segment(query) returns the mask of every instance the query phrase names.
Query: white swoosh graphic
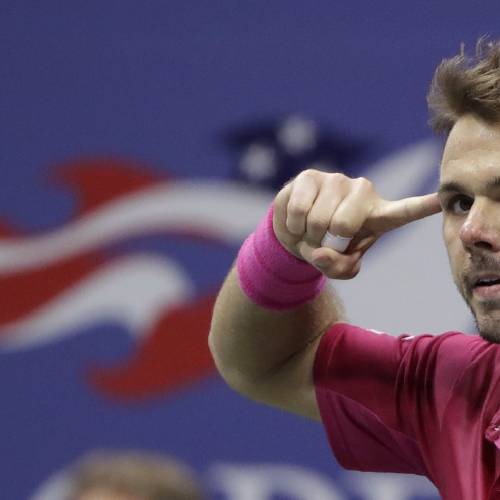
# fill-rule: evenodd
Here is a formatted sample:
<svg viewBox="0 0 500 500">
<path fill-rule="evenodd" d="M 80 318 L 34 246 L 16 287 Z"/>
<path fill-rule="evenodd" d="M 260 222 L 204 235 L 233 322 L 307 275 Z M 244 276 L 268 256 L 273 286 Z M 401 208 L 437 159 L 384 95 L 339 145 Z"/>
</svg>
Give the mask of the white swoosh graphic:
<svg viewBox="0 0 500 500">
<path fill-rule="evenodd" d="M 130 333 L 141 335 L 148 332 L 152 323 L 166 310 L 194 296 L 194 285 L 179 266 L 170 260 L 149 255 L 136 255 L 132 257 L 122 258 L 106 266 L 61 294 L 20 321 L 11 324 L 1 330 L 0 345 L 3 349 L 22 349 L 66 337 L 86 325 L 106 320 L 115 320 L 125 325 Z"/>
<path fill-rule="evenodd" d="M 252 231 L 272 200 L 271 192 L 252 190 L 240 184 L 225 182 L 186 182 L 180 181 L 163 184 L 109 203 L 96 211 L 61 228 L 38 236 L 0 241 L 0 272 L 12 272 L 30 269 L 102 246 L 118 239 L 154 231 L 190 230 L 232 243 L 238 244 Z"/>
</svg>

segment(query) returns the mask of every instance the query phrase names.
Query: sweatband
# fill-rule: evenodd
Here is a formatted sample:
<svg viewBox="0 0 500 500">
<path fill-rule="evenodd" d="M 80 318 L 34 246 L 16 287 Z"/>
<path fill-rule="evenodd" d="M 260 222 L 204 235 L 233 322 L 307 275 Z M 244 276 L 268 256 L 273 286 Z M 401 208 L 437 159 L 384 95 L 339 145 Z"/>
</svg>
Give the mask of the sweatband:
<svg viewBox="0 0 500 500">
<path fill-rule="evenodd" d="M 276 237 L 273 228 L 273 204 L 254 232 L 244 241 L 237 258 L 237 269 L 240 285 L 245 294 L 255 303 L 265 308 L 275 310 L 285 310 L 294 308 L 316 297 L 322 289 L 326 281 L 325 276 L 310 264 L 298 258 L 286 250 Z"/>
</svg>

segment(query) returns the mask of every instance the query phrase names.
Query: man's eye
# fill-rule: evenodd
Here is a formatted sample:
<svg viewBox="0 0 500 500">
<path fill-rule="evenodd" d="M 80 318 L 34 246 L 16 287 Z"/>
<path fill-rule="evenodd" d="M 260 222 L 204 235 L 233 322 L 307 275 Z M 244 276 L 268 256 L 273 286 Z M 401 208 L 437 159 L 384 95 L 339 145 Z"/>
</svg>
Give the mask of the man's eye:
<svg viewBox="0 0 500 500">
<path fill-rule="evenodd" d="M 455 214 L 460 215 L 464 214 L 468 212 L 472 206 L 474 200 L 467 196 L 463 195 L 458 195 L 451 198 L 448 202 L 446 207 L 448 211 L 450 211 Z"/>
</svg>

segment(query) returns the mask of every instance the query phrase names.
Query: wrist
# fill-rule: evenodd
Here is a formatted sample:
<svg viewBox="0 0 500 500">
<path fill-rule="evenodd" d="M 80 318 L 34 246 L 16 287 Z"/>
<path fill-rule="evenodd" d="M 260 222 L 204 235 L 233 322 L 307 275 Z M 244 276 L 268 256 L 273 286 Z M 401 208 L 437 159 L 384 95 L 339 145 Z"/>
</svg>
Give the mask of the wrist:
<svg viewBox="0 0 500 500">
<path fill-rule="evenodd" d="M 278 240 L 273 229 L 273 205 L 269 210 L 254 232 L 245 241 L 239 253 L 237 261 L 237 269 L 241 288 L 252 301 L 268 309 L 282 310 L 291 309 L 311 300 L 319 294 L 325 283 L 326 279 L 318 270 L 304 260 L 300 259 L 286 249 Z"/>
</svg>

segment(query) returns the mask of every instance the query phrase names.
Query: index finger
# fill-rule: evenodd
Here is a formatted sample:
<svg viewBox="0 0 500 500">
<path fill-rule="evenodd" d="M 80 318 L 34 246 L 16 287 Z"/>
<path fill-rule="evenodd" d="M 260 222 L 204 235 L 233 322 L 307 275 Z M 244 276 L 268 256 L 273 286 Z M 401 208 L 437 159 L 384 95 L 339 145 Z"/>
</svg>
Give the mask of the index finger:
<svg viewBox="0 0 500 500">
<path fill-rule="evenodd" d="M 433 193 L 427 195 L 411 197 L 395 201 L 389 201 L 385 200 L 379 205 L 374 208 L 370 216 L 370 226 L 376 225 L 373 229 L 379 231 L 388 231 L 397 228 L 406 224 L 429 216 L 441 212 L 441 205 L 438 197 L 438 193 Z"/>
</svg>

